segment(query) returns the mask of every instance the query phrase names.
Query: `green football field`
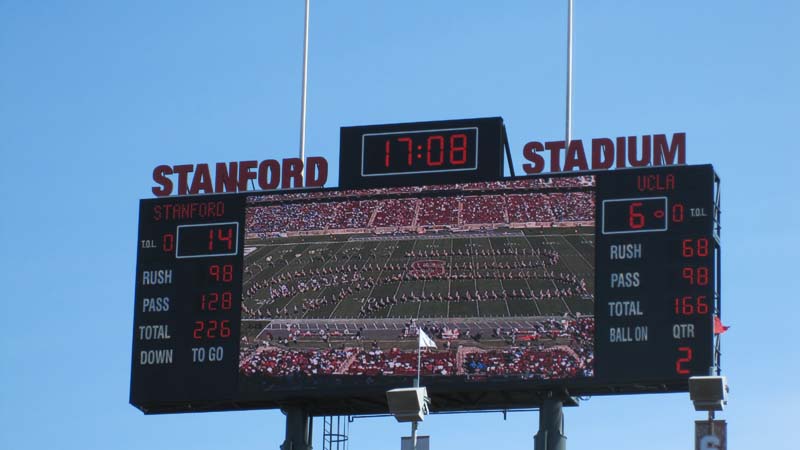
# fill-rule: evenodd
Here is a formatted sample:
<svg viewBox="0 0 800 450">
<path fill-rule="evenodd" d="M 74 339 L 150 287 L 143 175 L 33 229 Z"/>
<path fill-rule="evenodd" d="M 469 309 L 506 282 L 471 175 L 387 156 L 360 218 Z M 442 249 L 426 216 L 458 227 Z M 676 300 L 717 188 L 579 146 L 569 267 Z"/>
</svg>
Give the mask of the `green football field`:
<svg viewBox="0 0 800 450">
<path fill-rule="evenodd" d="M 243 319 L 288 319 L 421 318 L 537 317 L 594 314 L 594 227 L 571 228 L 512 229 L 472 232 L 387 235 L 345 235 L 248 239 L 245 245 L 243 292 Z"/>
</svg>

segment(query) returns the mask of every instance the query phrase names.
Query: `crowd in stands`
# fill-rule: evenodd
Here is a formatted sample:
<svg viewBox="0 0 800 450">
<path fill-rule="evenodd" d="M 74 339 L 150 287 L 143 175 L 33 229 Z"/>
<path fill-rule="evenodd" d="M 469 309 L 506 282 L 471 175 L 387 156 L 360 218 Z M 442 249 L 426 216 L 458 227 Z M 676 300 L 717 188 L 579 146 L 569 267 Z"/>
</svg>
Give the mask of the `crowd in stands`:
<svg viewBox="0 0 800 450">
<path fill-rule="evenodd" d="M 591 375 L 591 369 L 587 369 L 586 364 L 582 361 L 575 359 L 571 354 L 558 349 L 543 351 L 519 348 L 495 350 L 486 352 L 469 354 L 467 362 L 467 372 L 471 375 L 480 374 L 490 376 L 513 375 L 528 375 L 533 378 L 552 379 L 573 378 L 579 376 Z"/>
<path fill-rule="evenodd" d="M 305 230 L 345 229 L 367 227 L 370 214 L 377 204 L 375 200 L 328 202 L 316 203 L 285 203 L 247 209 L 247 222 L 262 231 Z"/>
<path fill-rule="evenodd" d="M 478 196 L 470 196 L 464 197 L 462 213 L 462 222 L 465 224 L 503 224 L 508 222 L 504 197 L 500 195 L 482 195 Z"/>
<path fill-rule="evenodd" d="M 449 197 L 424 197 L 388 198 L 373 200 L 349 200 L 318 202 L 282 203 L 248 207 L 246 214 L 246 225 L 248 232 L 261 233 L 300 232 L 347 229 L 356 232 L 366 232 L 377 228 L 444 227 L 469 226 L 498 226 L 516 223 L 543 223 L 592 221 L 594 217 L 594 196 L 592 192 L 578 191 L 565 192 L 510 194 L 504 195 L 490 194 Z"/>
<path fill-rule="evenodd" d="M 553 222 L 555 218 L 549 196 L 545 195 L 531 194 L 512 194 L 507 196 L 507 209 L 510 222 L 527 222 L 533 217 L 539 221 L 548 222 Z"/>
<path fill-rule="evenodd" d="M 372 223 L 372 227 L 398 227 L 411 226 L 414 220 L 417 203 L 417 198 L 404 198 L 402 199 L 388 199 L 377 201 L 375 213 L 375 217 Z"/>
<path fill-rule="evenodd" d="M 459 205 L 460 197 L 433 197 L 420 202 L 420 208 L 417 221 L 418 226 L 437 226 L 458 225 Z"/>
<path fill-rule="evenodd" d="M 345 373 L 352 375 L 366 375 L 370 376 L 383 375 L 397 375 L 414 376 L 417 372 L 417 353 L 412 351 L 404 351 L 394 348 L 385 352 L 379 348 L 359 352 L 353 362 L 347 368 Z M 451 375 L 456 373 L 456 366 L 455 355 L 449 351 L 441 352 L 427 351 L 422 354 L 420 370 L 423 375 Z"/>
<path fill-rule="evenodd" d="M 309 191 L 282 191 L 278 193 L 252 196 L 247 198 L 247 203 L 259 203 L 276 201 L 318 199 L 354 198 L 365 197 L 416 194 L 417 193 L 461 191 L 483 191 L 492 190 L 496 191 L 528 189 L 575 188 L 593 187 L 595 183 L 594 176 L 587 176 L 573 177 L 543 177 L 489 182 L 461 183 L 456 184 L 400 187 L 377 188 L 354 190 L 331 190 Z"/>
<path fill-rule="evenodd" d="M 351 357 L 356 351 L 352 349 L 341 350 L 331 349 L 309 350 L 302 351 L 283 349 L 276 347 L 267 347 L 251 351 L 242 352 L 239 367 L 242 374 L 249 375 L 262 374 L 266 376 L 279 377 L 298 375 L 314 376 L 319 375 L 333 375 L 335 370 Z"/>
<path fill-rule="evenodd" d="M 548 199 L 555 221 L 577 221 L 586 220 L 588 210 L 594 211 L 594 198 L 586 195 L 577 195 L 573 192 L 557 192 L 549 195 Z"/>
<path fill-rule="evenodd" d="M 444 344 L 442 349 L 423 349 L 420 370 L 424 376 L 438 375 L 495 376 L 521 376 L 526 378 L 553 379 L 593 376 L 594 353 L 593 349 L 594 319 L 589 317 L 578 318 L 545 320 L 526 330 L 497 328 L 492 334 L 491 339 L 505 339 L 505 346 L 482 349 L 473 344 L 480 341 L 480 333 L 471 337 L 469 329 L 463 332 L 448 328 L 446 324 L 427 324 L 421 328 Z M 298 331 L 292 331 L 292 345 L 286 337 L 276 345 L 269 341 L 255 345 L 243 344 L 240 359 L 240 372 L 245 375 L 260 375 L 270 377 L 331 375 L 335 374 L 377 376 L 414 376 L 417 372 L 417 351 L 394 348 L 384 351 L 375 340 L 370 346 L 361 345 L 360 333 L 349 338 L 358 342 L 356 346 L 343 345 L 339 348 L 306 349 L 290 347 L 297 344 Z M 406 326 L 405 333 L 413 335 L 417 334 L 416 323 Z M 329 335 L 321 329 L 320 334 L 324 342 L 328 343 Z M 552 345 L 545 347 L 543 341 L 550 338 Z M 450 340 L 460 344 L 457 348 L 450 345 Z"/>
</svg>

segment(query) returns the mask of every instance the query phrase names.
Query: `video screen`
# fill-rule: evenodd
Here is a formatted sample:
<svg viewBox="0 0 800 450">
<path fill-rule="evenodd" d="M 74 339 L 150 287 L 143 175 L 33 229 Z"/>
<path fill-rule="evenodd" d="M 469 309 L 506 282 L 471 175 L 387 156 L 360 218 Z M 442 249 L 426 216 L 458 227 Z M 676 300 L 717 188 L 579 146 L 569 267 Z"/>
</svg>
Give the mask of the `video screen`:
<svg viewBox="0 0 800 450">
<path fill-rule="evenodd" d="M 420 371 L 428 384 L 444 379 L 471 382 L 496 379 L 553 380 L 593 377 L 594 371 L 595 177 L 543 178 L 431 186 L 322 191 L 248 196 L 246 214 L 239 373 L 244 385 L 322 383 L 327 379 L 385 380 L 417 376 L 419 330 L 434 340 L 435 346 L 421 350 Z"/>
</svg>

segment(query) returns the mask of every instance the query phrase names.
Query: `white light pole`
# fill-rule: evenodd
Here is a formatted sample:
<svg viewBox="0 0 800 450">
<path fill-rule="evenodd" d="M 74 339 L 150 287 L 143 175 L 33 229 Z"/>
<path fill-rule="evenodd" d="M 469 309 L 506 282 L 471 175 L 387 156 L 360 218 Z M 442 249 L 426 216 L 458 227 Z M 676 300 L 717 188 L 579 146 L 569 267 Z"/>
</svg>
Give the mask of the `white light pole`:
<svg viewBox="0 0 800 450">
<path fill-rule="evenodd" d="M 567 78 L 566 101 L 566 121 L 565 144 L 565 151 L 569 151 L 569 146 L 571 139 L 572 105 L 572 34 L 573 12 L 573 0 L 568 0 L 568 13 L 567 36 Z"/>
<path fill-rule="evenodd" d="M 303 165 L 303 176 L 305 179 L 305 140 L 306 118 L 307 77 L 308 44 L 309 28 L 309 18 L 310 0 L 305 0 L 304 34 L 303 56 L 302 71 L 301 115 L 300 126 L 300 143 L 299 156 Z"/>
</svg>

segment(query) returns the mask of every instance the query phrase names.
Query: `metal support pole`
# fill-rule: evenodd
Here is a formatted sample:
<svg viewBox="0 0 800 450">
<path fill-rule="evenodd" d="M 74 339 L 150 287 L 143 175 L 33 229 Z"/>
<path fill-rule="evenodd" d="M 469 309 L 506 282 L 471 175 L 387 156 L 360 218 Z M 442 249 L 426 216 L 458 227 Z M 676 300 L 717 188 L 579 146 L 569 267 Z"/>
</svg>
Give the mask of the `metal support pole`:
<svg viewBox="0 0 800 450">
<path fill-rule="evenodd" d="M 308 39 L 309 33 L 309 20 L 310 0 L 305 0 L 305 7 L 304 30 L 303 60 L 302 69 L 301 109 L 300 136 L 300 145 L 299 156 L 303 164 L 303 169 L 302 173 L 304 179 L 306 174 L 305 165 L 305 148 L 306 116 L 307 82 Z"/>
<path fill-rule="evenodd" d="M 417 434 L 418 422 L 413 420 L 412 425 L 412 449 L 415 450 L 417 449 Z"/>
<path fill-rule="evenodd" d="M 554 398 L 548 398 L 544 402 L 539 412 L 539 430 L 535 437 L 535 450 L 566 450 L 566 436 L 563 435 L 563 430 L 564 420 L 562 408 L 563 402 Z"/>
<path fill-rule="evenodd" d="M 709 432 L 712 436 L 716 436 L 715 432 L 714 431 L 714 425 L 715 413 L 712 409 L 712 411 L 709 411 L 708 417 L 709 427 Z"/>
<path fill-rule="evenodd" d="M 566 121 L 565 144 L 565 151 L 568 151 L 571 140 L 572 110 L 572 35 L 573 13 L 573 0 L 568 0 L 568 13 L 567 36 L 567 78 L 566 101 Z"/>
<path fill-rule="evenodd" d="M 299 407 L 291 407 L 284 410 L 286 417 L 286 435 L 284 443 L 280 447 L 281 450 L 312 450 L 312 419 L 306 409 Z"/>
<path fill-rule="evenodd" d="M 421 369 L 421 347 L 418 343 L 418 360 L 417 375 L 415 379 L 414 380 L 414 387 L 420 387 Z"/>
</svg>

